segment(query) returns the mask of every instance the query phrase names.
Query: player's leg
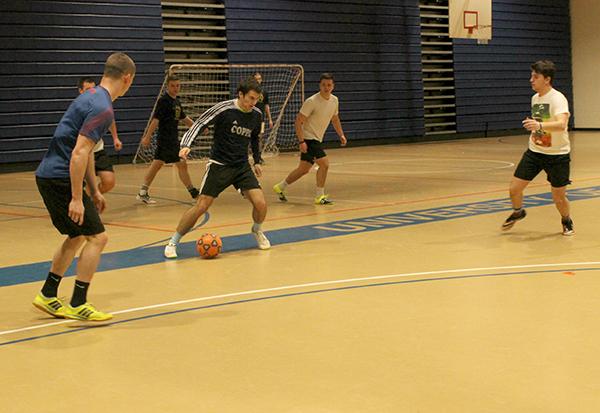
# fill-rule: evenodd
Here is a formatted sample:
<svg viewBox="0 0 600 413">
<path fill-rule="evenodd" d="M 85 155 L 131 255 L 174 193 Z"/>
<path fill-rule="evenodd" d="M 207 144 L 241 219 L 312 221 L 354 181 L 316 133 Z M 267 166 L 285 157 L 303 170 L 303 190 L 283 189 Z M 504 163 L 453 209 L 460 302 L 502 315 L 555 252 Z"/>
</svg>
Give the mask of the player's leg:
<svg viewBox="0 0 600 413">
<path fill-rule="evenodd" d="M 516 222 L 526 217 L 526 212 L 523 206 L 523 196 L 524 190 L 527 186 L 543 168 L 543 162 L 540 155 L 527 150 L 523 155 L 514 173 L 509 185 L 509 193 L 513 210 L 510 216 L 506 219 L 502 225 L 502 230 L 508 230 L 512 228 Z"/>
<path fill-rule="evenodd" d="M 549 161 L 545 169 L 548 175 L 548 180 L 552 186 L 551 191 L 554 203 L 561 216 L 561 222 L 563 231 L 563 235 L 570 235 L 574 234 L 573 222 L 570 216 L 570 204 L 567 195 L 567 185 L 571 184 L 570 177 L 570 154 L 556 155 L 548 157 Z"/>
<path fill-rule="evenodd" d="M 36 185 L 52 220 L 54 226 L 61 234 L 69 236 L 54 253 L 51 269 L 41 290 L 34 299 L 33 305 L 45 312 L 59 318 L 63 318 L 65 310 L 64 305 L 58 297 L 58 288 L 64 274 L 77 252 L 85 241 L 80 231 L 81 227 L 73 222 L 68 215 L 68 208 L 71 201 L 71 183 L 69 179 L 45 179 L 36 177 Z M 90 199 L 84 194 L 84 199 Z"/>
<path fill-rule="evenodd" d="M 177 229 L 165 247 L 164 254 L 166 258 L 177 258 L 177 247 L 182 237 L 192 229 L 201 215 L 207 211 L 219 194 L 233 182 L 232 168 L 210 162 L 206 166 L 206 170 L 202 180 L 200 191 L 200 195 L 197 199 L 195 205 L 186 211 L 181 218 L 178 224 Z"/>
<path fill-rule="evenodd" d="M 179 178 L 189 192 L 193 199 L 196 199 L 199 195 L 199 190 L 193 186 L 189 172 L 187 162 L 182 159 L 174 164 L 177 166 L 178 174 Z"/>
<path fill-rule="evenodd" d="M 271 245 L 264 233 L 262 229 L 262 223 L 264 222 L 267 212 L 267 206 L 264 194 L 261 188 L 255 188 L 253 189 L 247 189 L 243 191 L 245 198 L 249 200 L 253 207 L 252 213 L 253 221 L 253 225 L 251 230 L 256 239 L 258 248 L 264 250 L 269 249 Z"/>
<path fill-rule="evenodd" d="M 194 226 L 198 220 L 210 207 L 214 201 L 214 197 L 202 194 L 197 199 L 195 204 L 182 215 L 177 226 L 176 232 L 173 235 L 165 247 L 164 254 L 165 258 L 177 258 L 177 249 L 182 237 L 188 233 Z"/>
<path fill-rule="evenodd" d="M 288 174 L 288 176 L 282 181 L 274 185 L 273 188 L 274 192 L 278 194 L 279 199 L 284 202 L 288 201 L 284 192 L 286 190 L 287 186 L 295 182 L 308 173 L 309 173 L 314 161 L 310 160 L 306 157 L 302 158 L 306 154 L 302 154 L 301 159 L 298 166 Z"/>
<path fill-rule="evenodd" d="M 566 186 L 561 187 L 552 187 L 551 191 L 554 203 L 561 216 L 562 234 L 568 236 L 574 234 L 574 228 L 573 221 L 570 216 L 570 204 L 566 192 Z"/>
<path fill-rule="evenodd" d="M 102 252 L 108 241 L 108 236 L 105 231 L 97 234 L 85 236 L 86 241 L 80 254 L 77 266 L 77 274 L 71 300 L 65 311 L 65 318 L 87 321 L 105 321 L 112 318 L 112 314 L 106 313 L 98 310 L 91 304 L 87 301 L 87 294 L 94 274 L 100 261 Z"/>
<path fill-rule="evenodd" d="M 329 166 L 329 160 L 326 155 L 316 159 L 315 163 L 316 162 L 319 167 L 316 174 L 316 187 L 315 204 L 325 205 L 334 203 L 328 197 L 325 193 L 325 185 L 327 177 Z"/>
<path fill-rule="evenodd" d="M 113 189 L 116 184 L 115 174 L 111 171 L 97 171 L 97 175 L 100 181 L 98 187 L 101 193 L 106 193 Z"/>
<path fill-rule="evenodd" d="M 61 245 L 55 252 L 52 261 L 51 267 L 46 280 L 42 288 L 33 301 L 33 305 L 39 309 L 49 314 L 59 318 L 64 317 L 64 305 L 58 297 L 58 288 L 66 271 L 71 264 L 75 256 L 83 244 L 85 239 L 82 235 L 75 237 L 67 237 Z"/>
<path fill-rule="evenodd" d="M 151 198 L 148 192 L 149 188 L 156 176 L 158 172 L 163 166 L 166 163 L 162 160 L 154 159 L 151 164 L 144 178 L 144 182 L 140 189 L 136 198 L 141 201 L 147 204 L 153 204 L 157 202 Z"/>
</svg>

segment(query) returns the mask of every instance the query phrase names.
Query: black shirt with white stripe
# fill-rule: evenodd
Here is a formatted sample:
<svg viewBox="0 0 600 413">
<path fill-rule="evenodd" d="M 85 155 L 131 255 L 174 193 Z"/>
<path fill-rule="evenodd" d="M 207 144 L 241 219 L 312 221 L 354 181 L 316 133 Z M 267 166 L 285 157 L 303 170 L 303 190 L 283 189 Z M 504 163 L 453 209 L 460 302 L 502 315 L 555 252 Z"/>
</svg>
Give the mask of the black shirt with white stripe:
<svg viewBox="0 0 600 413">
<path fill-rule="evenodd" d="M 248 161 L 248 145 L 251 144 L 254 162 L 258 163 L 260 159 L 259 144 L 259 136 L 262 120 L 262 113 L 256 106 L 249 112 L 242 111 L 237 103 L 237 98 L 219 103 L 206 111 L 196 120 L 192 126 L 184 135 L 181 142 L 181 147 L 191 147 L 193 141 L 202 130 L 210 124 L 214 124 L 214 137 L 211 149 L 210 159 L 224 165 L 230 165 L 241 164 Z"/>
</svg>

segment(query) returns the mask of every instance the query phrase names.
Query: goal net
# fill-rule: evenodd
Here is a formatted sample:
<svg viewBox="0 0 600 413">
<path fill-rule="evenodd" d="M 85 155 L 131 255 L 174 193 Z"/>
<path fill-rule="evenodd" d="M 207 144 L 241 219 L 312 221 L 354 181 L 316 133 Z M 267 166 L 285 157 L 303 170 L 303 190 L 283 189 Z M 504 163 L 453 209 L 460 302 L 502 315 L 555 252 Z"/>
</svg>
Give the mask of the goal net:
<svg viewBox="0 0 600 413">
<path fill-rule="evenodd" d="M 236 91 L 240 81 L 253 76 L 257 72 L 261 73 L 263 81 L 261 85 L 267 92 L 273 127 L 269 128 L 269 123 L 264 113 L 265 129 L 261 139 L 261 150 L 263 157 L 277 155 L 280 150 L 295 148 L 297 144 L 294 125 L 296 116 L 304 100 L 304 73 L 302 65 L 276 64 L 186 64 L 184 65 L 172 65 L 166 75 L 146 127 L 147 128 L 154 114 L 158 100 L 166 91 L 166 81 L 169 73 L 175 74 L 180 80 L 181 88 L 178 96 L 185 113 L 194 121 L 205 111 L 217 103 L 237 97 Z M 213 137 L 211 127 L 206 134 L 201 134 L 195 139 L 188 158 L 194 160 L 204 159 L 208 157 Z M 157 128 L 148 147 L 139 144 L 133 163 L 150 163 L 153 159 L 156 147 Z M 179 122 L 179 140 L 187 129 L 184 123 Z"/>
</svg>

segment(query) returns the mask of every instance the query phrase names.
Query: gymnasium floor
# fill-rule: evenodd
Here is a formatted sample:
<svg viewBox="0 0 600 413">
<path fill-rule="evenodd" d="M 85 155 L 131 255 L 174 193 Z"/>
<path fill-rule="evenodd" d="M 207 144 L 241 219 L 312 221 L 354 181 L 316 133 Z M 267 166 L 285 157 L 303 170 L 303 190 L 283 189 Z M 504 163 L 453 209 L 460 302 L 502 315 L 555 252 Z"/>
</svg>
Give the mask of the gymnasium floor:
<svg viewBox="0 0 600 413">
<path fill-rule="evenodd" d="M 134 200 L 145 166 L 117 165 L 117 186 L 107 197 L 109 205 L 104 217 L 110 240 L 90 291 L 90 300 L 101 309 L 115 313 L 114 321 L 101 325 L 51 319 L 30 305 L 45 278 L 51 256 L 62 239 L 52 226 L 36 190 L 33 173 L 0 174 L 0 298 L 3 306 L 0 315 L 0 412 L 303 412 L 597 412 L 600 401 L 599 321 L 600 295 L 599 221 L 596 215 L 600 202 L 599 133 L 572 132 L 573 149 L 571 203 L 576 235 L 565 238 L 544 177 L 540 175 L 526 190 L 528 217 L 504 234 L 499 228 L 508 213 L 507 187 L 516 163 L 526 147 L 526 135 L 420 144 L 330 149 L 331 166 L 327 189 L 336 203 L 331 206 L 313 206 L 314 172 L 289 188 L 289 203 L 280 203 L 270 189 L 299 161 L 294 153 L 268 159 L 262 180 L 270 207 L 265 227 L 274 247 L 266 252 L 256 249 L 250 235 L 250 204 L 230 188 L 216 201 L 201 227 L 185 237 L 178 260 L 165 261 L 161 249 L 191 200 L 171 167 L 160 171 L 150 193 L 160 202 L 149 207 Z M 205 231 L 221 235 L 226 251 L 215 260 L 202 260 L 194 254 L 194 240 Z M 74 279 L 70 276 L 61 284 L 61 294 L 70 297 Z M 199 184 L 204 164 L 191 164 L 192 179 Z"/>
</svg>

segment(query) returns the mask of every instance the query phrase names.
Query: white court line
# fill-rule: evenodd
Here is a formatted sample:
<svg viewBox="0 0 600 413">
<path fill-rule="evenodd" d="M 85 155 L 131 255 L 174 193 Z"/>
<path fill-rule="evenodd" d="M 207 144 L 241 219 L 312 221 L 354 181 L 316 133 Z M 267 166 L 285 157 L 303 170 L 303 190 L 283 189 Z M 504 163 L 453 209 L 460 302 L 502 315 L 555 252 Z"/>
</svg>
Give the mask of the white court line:
<svg viewBox="0 0 600 413">
<path fill-rule="evenodd" d="M 512 269 L 542 268 L 547 267 L 575 266 L 594 265 L 600 265 L 600 262 L 577 262 L 573 263 L 558 263 L 504 266 L 469 268 L 449 270 L 444 270 L 375 276 L 344 279 L 291 285 L 230 293 L 205 297 L 201 297 L 164 303 L 126 309 L 112 312 L 112 314 L 116 315 L 155 309 L 218 299 L 244 296 L 261 293 L 290 290 L 311 287 L 351 283 L 362 281 L 369 281 L 418 276 L 446 274 L 464 273 L 482 271 L 492 271 Z M 80 320 L 65 320 L 61 321 L 20 328 L 11 330 L 0 331 L 0 336 L 60 325 L 75 322 Z"/>
</svg>

